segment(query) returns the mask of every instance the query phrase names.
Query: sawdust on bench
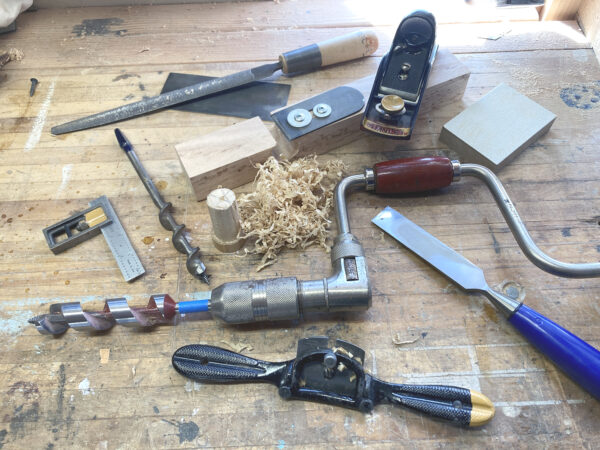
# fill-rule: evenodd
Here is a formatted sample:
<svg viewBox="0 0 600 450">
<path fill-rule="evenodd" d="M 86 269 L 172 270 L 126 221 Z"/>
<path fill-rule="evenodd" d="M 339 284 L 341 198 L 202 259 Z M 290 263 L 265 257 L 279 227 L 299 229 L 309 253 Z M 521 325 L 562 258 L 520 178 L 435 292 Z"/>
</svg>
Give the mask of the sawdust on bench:
<svg viewBox="0 0 600 450">
<path fill-rule="evenodd" d="M 258 172 L 254 182 L 254 192 L 243 195 L 239 198 L 238 204 L 242 221 L 242 228 L 247 237 L 254 239 L 254 248 L 249 252 L 263 255 L 258 271 L 274 263 L 277 259 L 277 254 L 284 248 L 305 248 L 316 243 L 329 252 L 326 240 L 331 222 L 330 217 L 333 207 L 335 185 L 343 177 L 344 165 L 341 160 L 332 160 L 322 163 L 317 160 L 316 156 L 309 156 L 291 162 L 279 161 L 271 156 L 265 163 L 258 165 Z"/>
</svg>

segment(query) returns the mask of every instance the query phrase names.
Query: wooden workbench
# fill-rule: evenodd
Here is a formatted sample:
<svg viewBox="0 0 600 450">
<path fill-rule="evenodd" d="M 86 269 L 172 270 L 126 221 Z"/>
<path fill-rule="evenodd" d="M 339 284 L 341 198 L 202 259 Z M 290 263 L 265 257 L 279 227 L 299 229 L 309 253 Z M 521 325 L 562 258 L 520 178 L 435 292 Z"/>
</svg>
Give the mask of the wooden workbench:
<svg viewBox="0 0 600 450">
<path fill-rule="evenodd" d="M 160 227 L 155 208 L 129 162 L 118 147 L 111 126 L 55 137 L 48 132 L 52 125 L 158 93 L 169 71 L 219 76 L 272 60 L 282 51 L 372 25 L 381 39 L 376 56 L 291 79 L 290 103 L 374 72 L 401 18 L 375 5 L 356 10 L 363 2 L 308 1 L 41 10 L 20 16 L 18 32 L 0 36 L 0 47 L 22 49 L 25 57 L 0 69 L 0 448 L 133 448 L 254 446 L 295 447 L 374 445 L 386 448 L 438 446 L 513 447 L 595 447 L 600 440 L 600 403 L 578 388 L 518 335 L 480 296 L 468 296 L 454 288 L 449 281 L 370 224 L 370 219 L 388 203 L 482 267 L 490 284 L 517 287 L 528 304 L 600 348 L 600 281 L 561 279 L 539 270 L 522 254 L 487 189 L 479 181 L 466 179 L 435 195 L 384 199 L 362 192 L 349 197 L 351 227 L 366 251 L 373 288 L 373 306 L 367 313 L 311 317 L 303 321 L 229 328 L 212 321 L 190 321 L 145 332 L 119 327 L 102 336 L 90 336 L 71 330 L 59 338 L 40 335 L 26 319 L 45 312 L 52 302 L 82 301 L 87 309 L 102 307 L 101 299 L 124 296 L 141 306 L 152 293 L 169 293 L 176 299 L 193 299 L 206 288 L 186 272 L 183 258 L 171 245 L 169 233 Z M 439 43 L 452 51 L 473 72 L 463 100 L 420 117 L 412 140 L 398 144 L 368 136 L 323 157 L 344 159 L 351 173 L 392 157 L 443 154 L 447 151 L 437 138 L 444 123 L 503 81 L 558 115 L 551 130 L 498 174 L 539 246 L 553 257 L 570 262 L 597 262 L 600 252 L 599 103 L 562 101 L 561 90 L 600 84 L 600 69 L 591 47 L 575 23 L 512 22 L 512 32 L 495 41 L 478 38 L 499 24 L 439 25 Z M 298 338 L 320 334 L 348 340 L 367 350 L 366 368 L 383 379 L 398 382 L 454 384 L 483 391 L 498 407 L 494 421 L 480 429 L 459 429 L 395 407 L 379 407 L 369 415 L 319 404 L 282 401 L 271 385 L 214 386 L 190 382 L 174 372 L 169 358 L 181 344 L 200 343 L 237 347 L 252 356 L 276 361 L 293 357 Z M 221 255 L 212 245 L 206 204 L 196 202 L 173 149 L 176 143 L 234 123 L 240 119 L 167 111 L 120 124 L 167 200 L 174 202 L 176 219 L 187 224 L 194 243 L 203 249 L 214 287 L 226 281 L 285 275 L 314 280 L 330 273 L 329 255 L 319 248 L 283 252 L 278 263 L 256 275 L 257 256 Z M 108 195 L 146 269 L 145 277 L 126 285 L 104 240 L 100 236 L 55 257 L 49 250 L 40 230 L 79 210 L 100 195 Z M 41 80 L 35 96 L 29 97 L 30 77 Z"/>
</svg>

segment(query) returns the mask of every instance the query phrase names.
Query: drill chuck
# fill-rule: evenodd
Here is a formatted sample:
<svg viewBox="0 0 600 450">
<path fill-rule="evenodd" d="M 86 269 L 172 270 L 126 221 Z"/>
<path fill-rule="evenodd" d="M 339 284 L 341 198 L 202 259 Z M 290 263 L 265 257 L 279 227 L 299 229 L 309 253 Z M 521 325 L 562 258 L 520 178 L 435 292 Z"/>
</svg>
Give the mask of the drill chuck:
<svg viewBox="0 0 600 450">
<path fill-rule="evenodd" d="M 281 278 L 235 282 L 226 283 L 214 289 L 211 294 L 210 309 L 212 316 L 230 324 L 235 324 L 269 320 L 297 319 L 300 315 L 300 307 L 298 299 L 298 280 L 294 277 Z"/>
<path fill-rule="evenodd" d="M 332 252 L 332 262 L 334 269 L 334 274 L 328 278 L 308 281 L 301 281 L 294 277 L 224 283 L 211 292 L 210 311 L 214 317 L 228 324 L 236 324 L 254 322 L 299 319 L 303 313 L 314 311 L 331 312 L 366 310 L 371 306 L 371 290 L 367 275 L 367 271 L 363 248 L 351 233 L 343 233 L 336 238 Z"/>
</svg>

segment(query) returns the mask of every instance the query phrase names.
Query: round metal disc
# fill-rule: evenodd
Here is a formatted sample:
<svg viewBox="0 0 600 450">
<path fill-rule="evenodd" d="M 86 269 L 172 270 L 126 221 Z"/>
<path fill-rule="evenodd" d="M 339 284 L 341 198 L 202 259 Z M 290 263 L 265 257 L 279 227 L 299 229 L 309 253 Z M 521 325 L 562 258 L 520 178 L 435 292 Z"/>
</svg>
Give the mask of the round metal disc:
<svg viewBox="0 0 600 450">
<path fill-rule="evenodd" d="M 318 103 L 313 109 L 313 113 L 316 117 L 320 118 L 324 118 L 329 116 L 331 114 L 332 110 L 331 106 L 325 103 Z"/>
<path fill-rule="evenodd" d="M 287 117 L 287 122 L 293 127 L 297 128 L 301 128 L 306 126 L 310 124 L 312 120 L 312 116 L 308 110 L 304 109 L 299 109 L 301 108 L 290 111 Z"/>
<path fill-rule="evenodd" d="M 404 100 L 400 96 L 396 95 L 385 95 L 381 100 L 381 105 L 385 111 L 392 114 L 397 113 L 401 113 L 405 108 Z"/>
</svg>

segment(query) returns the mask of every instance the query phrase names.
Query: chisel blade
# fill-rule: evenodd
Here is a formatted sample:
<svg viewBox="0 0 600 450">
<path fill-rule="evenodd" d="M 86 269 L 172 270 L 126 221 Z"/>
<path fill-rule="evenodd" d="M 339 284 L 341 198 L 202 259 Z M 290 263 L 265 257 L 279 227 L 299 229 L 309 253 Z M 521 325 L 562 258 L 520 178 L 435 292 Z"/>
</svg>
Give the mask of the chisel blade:
<svg viewBox="0 0 600 450">
<path fill-rule="evenodd" d="M 488 286 L 481 269 L 452 249 L 399 213 L 388 206 L 372 219 L 373 223 L 437 269 L 465 290 L 487 290 Z"/>
</svg>

